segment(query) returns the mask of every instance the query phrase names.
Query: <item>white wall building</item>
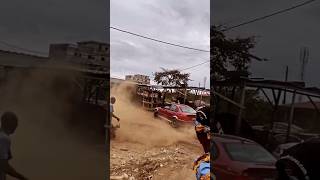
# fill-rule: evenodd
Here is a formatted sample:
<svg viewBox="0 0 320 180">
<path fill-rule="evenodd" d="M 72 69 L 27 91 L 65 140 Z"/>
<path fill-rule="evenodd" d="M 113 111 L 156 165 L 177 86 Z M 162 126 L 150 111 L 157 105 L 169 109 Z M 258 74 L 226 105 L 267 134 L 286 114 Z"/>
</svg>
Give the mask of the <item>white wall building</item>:
<svg viewBox="0 0 320 180">
<path fill-rule="evenodd" d="M 138 74 L 134 74 L 136 75 L 127 75 L 125 76 L 125 80 L 130 81 L 131 81 L 141 84 L 150 84 L 150 80 L 149 76 Z"/>
</svg>

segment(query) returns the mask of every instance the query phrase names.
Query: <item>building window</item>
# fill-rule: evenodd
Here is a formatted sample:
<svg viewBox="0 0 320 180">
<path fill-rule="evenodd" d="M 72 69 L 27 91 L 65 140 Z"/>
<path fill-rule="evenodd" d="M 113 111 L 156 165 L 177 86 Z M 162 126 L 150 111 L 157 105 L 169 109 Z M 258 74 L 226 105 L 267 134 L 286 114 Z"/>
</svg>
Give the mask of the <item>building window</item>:
<svg viewBox="0 0 320 180">
<path fill-rule="evenodd" d="M 103 57 L 102 56 L 101 61 L 105 61 L 105 58 Z"/>
</svg>

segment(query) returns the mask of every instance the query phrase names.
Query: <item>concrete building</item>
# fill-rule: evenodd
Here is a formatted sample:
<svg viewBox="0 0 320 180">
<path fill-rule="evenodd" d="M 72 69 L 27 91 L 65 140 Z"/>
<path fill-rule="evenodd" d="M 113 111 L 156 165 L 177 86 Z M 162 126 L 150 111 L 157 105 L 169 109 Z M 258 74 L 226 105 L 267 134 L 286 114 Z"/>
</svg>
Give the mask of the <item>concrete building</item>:
<svg viewBox="0 0 320 180">
<path fill-rule="evenodd" d="M 104 75 L 109 73 L 109 44 L 93 41 L 86 41 L 84 42 L 78 42 L 77 45 L 71 44 L 51 44 L 49 51 L 49 56 L 42 56 L 32 55 L 24 53 L 0 50 L 0 78 L 3 78 L 9 69 L 31 69 L 35 68 L 66 69 L 74 71 L 98 74 Z"/>
<path fill-rule="evenodd" d="M 53 60 L 63 61 L 67 61 L 69 62 L 82 64 L 90 67 L 90 69 L 100 70 L 104 71 L 108 71 L 110 62 L 109 58 L 110 48 L 109 44 L 95 41 L 82 41 L 84 42 L 79 42 L 75 45 L 76 44 L 52 44 L 50 45 L 49 54 L 49 58 Z"/>
<path fill-rule="evenodd" d="M 107 77 L 109 76 L 108 65 L 96 63 L 92 62 L 96 66 L 84 66 L 80 58 L 80 62 L 79 59 L 73 57 L 72 51 L 76 52 L 78 47 L 79 46 L 74 46 L 65 44 L 58 46 L 57 51 L 51 51 L 51 58 L 47 57 L 32 55 L 28 54 L 9 51 L 0 50 L 0 87 L 8 80 L 10 80 L 18 74 L 23 76 L 24 74 L 27 76 L 35 70 L 40 73 L 52 73 L 53 75 L 62 74 L 66 73 L 75 75 L 76 78 L 73 80 L 76 86 L 82 91 L 81 95 L 84 101 L 89 103 L 98 104 L 99 100 L 106 100 L 106 93 L 109 89 L 108 87 L 109 81 L 107 81 Z M 71 61 L 67 61 L 69 56 Z M 85 43 L 82 47 L 87 45 Z"/>
<path fill-rule="evenodd" d="M 51 44 L 49 48 L 49 56 L 42 56 L 32 55 L 24 53 L 0 50 L 0 78 L 3 78 L 12 69 L 25 69 L 44 68 L 64 70 L 68 70 L 98 75 L 107 77 L 107 75 L 109 72 L 109 44 L 93 41 L 83 41 L 76 44 Z"/>
<path fill-rule="evenodd" d="M 125 80 L 130 81 L 137 82 L 135 83 L 142 84 L 150 84 L 150 80 L 149 76 L 138 74 L 134 74 L 136 75 L 127 75 L 125 76 Z"/>
</svg>

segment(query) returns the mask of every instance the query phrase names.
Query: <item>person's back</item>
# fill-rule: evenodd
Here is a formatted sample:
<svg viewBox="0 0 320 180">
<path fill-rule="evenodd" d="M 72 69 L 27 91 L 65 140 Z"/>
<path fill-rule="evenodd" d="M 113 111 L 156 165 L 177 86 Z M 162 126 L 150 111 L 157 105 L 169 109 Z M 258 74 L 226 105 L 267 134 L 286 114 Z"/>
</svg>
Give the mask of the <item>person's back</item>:
<svg viewBox="0 0 320 180">
<path fill-rule="evenodd" d="M 9 164 L 9 160 L 12 158 L 11 149 L 11 140 L 9 136 L 10 135 L 14 133 L 18 125 L 18 119 L 16 115 L 14 113 L 10 112 L 6 112 L 2 115 L 1 119 L 0 138 L 0 180 L 4 180 L 6 179 L 6 175 L 9 175 L 18 179 L 22 180 L 26 180 L 26 179 L 23 175 L 19 173 Z"/>
<path fill-rule="evenodd" d="M 0 160 L 3 161 L 7 161 L 11 159 L 11 154 L 10 150 L 11 144 L 11 140 L 9 136 L 2 130 L 0 128 Z M 3 164 L 1 164 L 0 167 L 0 180 L 5 180 L 6 178 L 6 174 L 4 169 L 5 169 Z"/>
</svg>

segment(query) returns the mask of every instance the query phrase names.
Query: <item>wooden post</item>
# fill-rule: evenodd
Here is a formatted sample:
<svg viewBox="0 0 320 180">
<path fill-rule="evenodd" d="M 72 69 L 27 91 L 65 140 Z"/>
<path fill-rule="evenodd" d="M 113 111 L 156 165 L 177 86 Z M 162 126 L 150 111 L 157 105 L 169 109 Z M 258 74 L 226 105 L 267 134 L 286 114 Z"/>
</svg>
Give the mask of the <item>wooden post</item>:
<svg viewBox="0 0 320 180">
<path fill-rule="evenodd" d="M 266 98 L 270 105 L 273 106 L 273 103 L 272 102 L 266 93 L 264 89 L 261 89 L 261 90 Z"/>
<path fill-rule="evenodd" d="M 320 111 L 317 105 L 312 99 L 309 95 L 307 96 L 310 102 L 311 102 L 314 107 L 316 111 L 316 112 L 320 114 Z"/>
<path fill-rule="evenodd" d="M 286 66 L 285 78 L 285 82 L 289 81 L 288 80 L 288 66 Z M 286 104 L 286 92 L 287 92 L 285 88 L 284 93 L 283 102 L 281 103 Z"/>
<path fill-rule="evenodd" d="M 95 104 L 98 104 L 99 97 L 100 91 L 100 86 L 97 86 L 96 89 L 96 93 Z"/>
<path fill-rule="evenodd" d="M 291 126 L 293 121 L 294 115 L 294 108 L 296 93 L 296 91 L 294 91 L 291 104 L 290 113 L 288 121 L 287 137 L 286 141 L 287 141 L 288 143 L 291 132 Z"/>
<path fill-rule="evenodd" d="M 236 86 L 233 86 L 231 92 L 231 94 L 230 99 L 234 101 L 235 100 L 236 92 Z M 229 103 L 227 103 L 227 111 L 230 112 L 232 111 L 232 105 L 229 101 Z"/>
<path fill-rule="evenodd" d="M 279 105 L 281 94 L 282 91 L 279 89 L 278 88 L 278 92 L 277 96 L 274 89 L 272 89 L 272 91 L 274 99 L 274 103 L 275 103 L 272 114 L 272 120 L 270 128 L 272 131 L 273 134 L 273 127 L 275 120 L 276 122 L 277 117 L 277 113 Z"/>
<path fill-rule="evenodd" d="M 186 104 L 187 94 L 187 89 L 185 89 L 184 100 L 184 104 Z"/>
<path fill-rule="evenodd" d="M 86 102 L 87 96 L 87 92 L 88 86 L 87 82 L 88 84 L 87 79 L 84 79 L 84 83 L 83 94 L 83 99 L 82 97 L 83 102 Z"/>
<path fill-rule="evenodd" d="M 241 108 L 239 108 L 239 112 L 237 121 L 236 122 L 235 131 L 236 129 L 236 135 L 240 135 L 242 122 L 242 117 L 243 109 Z M 241 88 L 241 94 L 240 105 L 243 106 L 244 106 L 245 99 L 245 95 L 246 89 L 245 91 L 246 86 L 244 81 L 243 84 Z"/>
<path fill-rule="evenodd" d="M 226 97 L 215 91 L 213 91 L 213 95 L 215 99 L 216 97 L 216 99 L 220 98 L 238 107 L 239 108 L 245 109 L 245 107 L 238 103 Z"/>
</svg>

